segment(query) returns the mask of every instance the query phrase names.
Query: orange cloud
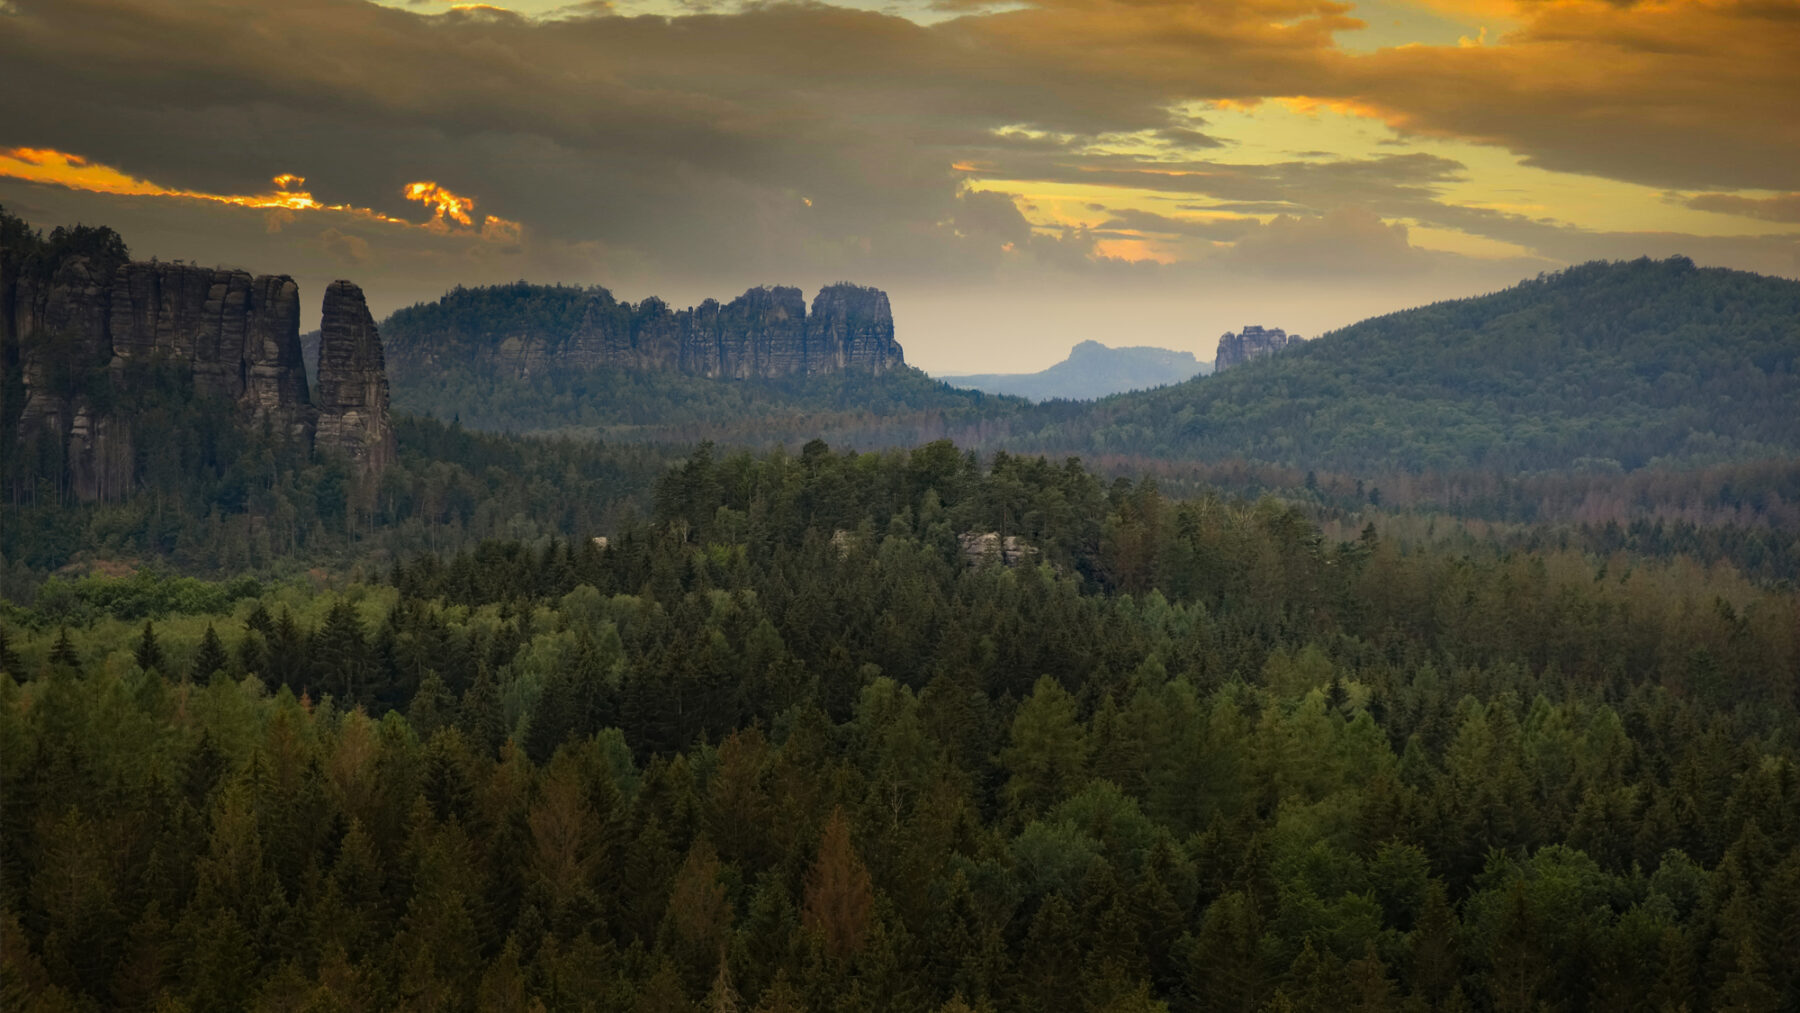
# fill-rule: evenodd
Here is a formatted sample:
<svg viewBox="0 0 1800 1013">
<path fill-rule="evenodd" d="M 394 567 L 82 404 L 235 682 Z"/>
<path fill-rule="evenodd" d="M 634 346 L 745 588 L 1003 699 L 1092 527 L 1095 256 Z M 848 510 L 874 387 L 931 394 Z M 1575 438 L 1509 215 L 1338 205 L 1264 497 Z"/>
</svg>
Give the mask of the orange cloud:
<svg viewBox="0 0 1800 1013">
<path fill-rule="evenodd" d="M 520 223 L 487 215 L 478 231 L 470 213 L 475 205 L 474 199 L 455 194 L 432 182 L 411 182 L 402 189 L 406 199 L 420 201 L 433 210 L 433 217 L 425 223 L 414 223 L 364 207 L 324 203 L 302 188 L 306 178 L 286 172 L 271 179 L 273 189 L 260 194 L 222 194 L 168 187 L 130 175 L 118 169 L 70 153 L 49 149 L 17 147 L 0 149 L 0 176 L 84 191 L 117 195 L 166 197 L 199 200 L 269 211 L 269 231 L 274 232 L 293 221 L 295 212 L 330 211 L 381 222 L 447 232 L 460 225 L 486 240 L 515 245 L 521 236 Z"/>
<path fill-rule="evenodd" d="M 55 150 L 16 147 L 0 150 L 0 176 L 93 192 L 119 195 L 173 197 L 217 202 L 251 208 L 293 211 L 328 210 L 346 212 L 388 221 L 402 222 L 369 209 L 320 203 L 309 191 L 296 189 L 306 181 L 300 176 L 285 173 L 272 178 L 274 189 L 263 194 L 231 195 L 166 187 L 125 173 L 110 166 L 89 161 L 81 156 Z"/>
<path fill-rule="evenodd" d="M 1174 263 L 1179 257 L 1146 238 L 1114 238 L 1096 241 L 1093 250 L 1100 257 L 1121 260 L 1135 263 L 1148 261 L 1166 265 Z"/>
<path fill-rule="evenodd" d="M 447 221 L 453 221 L 465 226 L 472 226 L 473 222 L 469 212 L 476 206 L 473 199 L 459 196 L 431 181 L 408 183 L 402 192 L 407 199 L 422 202 L 435 213 L 430 224 L 447 228 Z"/>
</svg>

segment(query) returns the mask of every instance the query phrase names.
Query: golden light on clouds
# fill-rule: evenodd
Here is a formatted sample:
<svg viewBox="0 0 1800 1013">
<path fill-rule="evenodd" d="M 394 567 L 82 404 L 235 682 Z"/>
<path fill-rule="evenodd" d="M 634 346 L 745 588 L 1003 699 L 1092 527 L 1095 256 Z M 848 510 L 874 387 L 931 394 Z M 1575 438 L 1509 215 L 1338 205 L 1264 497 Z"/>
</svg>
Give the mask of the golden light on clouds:
<svg viewBox="0 0 1800 1013">
<path fill-rule="evenodd" d="M 1175 263 L 1179 256 L 1147 238 L 1137 237 L 1121 237 L 1096 241 L 1094 245 L 1095 253 L 1102 257 L 1136 263 L 1147 261 L 1162 264 Z"/>
<path fill-rule="evenodd" d="M 434 211 L 433 224 L 444 225 L 447 219 L 466 226 L 473 225 L 470 213 L 475 204 L 474 200 L 457 195 L 433 182 L 425 181 L 408 183 L 403 191 L 407 199 L 421 202 Z"/>
<path fill-rule="evenodd" d="M 304 188 L 305 177 L 285 172 L 272 178 L 272 190 L 255 194 L 222 194 L 164 186 L 74 154 L 50 149 L 15 147 L 0 149 L 0 176 L 75 190 L 116 195 L 162 197 L 213 202 L 270 212 L 269 231 L 277 231 L 299 212 L 332 212 L 377 222 L 442 232 L 467 231 L 489 241 L 507 244 L 519 242 L 521 223 L 487 215 L 477 232 L 472 217 L 475 199 L 456 194 L 430 181 L 407 183 L 402 192 L 407 199 L 422 202 L 434 212 L 431 219 L 419 224 L 365 207 L 321 202 Z"/>
</svg>

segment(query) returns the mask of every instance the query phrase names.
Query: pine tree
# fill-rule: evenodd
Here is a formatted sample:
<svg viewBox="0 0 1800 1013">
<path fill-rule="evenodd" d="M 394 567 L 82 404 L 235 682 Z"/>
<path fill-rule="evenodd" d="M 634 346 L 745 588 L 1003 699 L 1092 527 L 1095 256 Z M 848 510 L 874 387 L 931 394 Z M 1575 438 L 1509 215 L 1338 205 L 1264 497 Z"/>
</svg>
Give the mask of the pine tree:
<svg viewBox="0 0 1800 1013">
<path fill-rule="evenodd" d="M 194 682 L 209 682 L 214 673 L 228 670 L 229 661 L 224 647 L 213 625 L 209 623 L 198 648 L 189 675 Z"/>
<path fill-rule="evenodd" d="M 1435 1004 L 1443 1001 L 1459 978 L 1456 955 L 1458 920 L 1448 901 L 1442 880 L 1432 879 L 1427 887 L 1425 898 L 1411 936 L 1412 966 L 1411 982 L 1413 991 Z"/>
<path fill-rule="evenodd" d="M 1364 957 L 1347 965 L 1346 969 L 1348 992 L 1352 1002 L 1350 1008 L 1358 1013 L 1385 1013 L 1393 1008 L 1393 986 L 1385 964 L 1376 951 L 1374 939 L 1366 941 Z"/>
<path fill-rule="evenodd" d="M 637 1001 L 632 1007 L 633 1013 L 692 1013 L 693 1008 L 680 977 L 673 965 L 665 958 L 658 964 L 654 973 L 639 988 Z"/>
<path fill-rule="evenodd" d="M 310 639 L 310 652 L 317 686 L 337 697 L 340 706 L 347 711 L 363 703 L 368 693 L 369 662 L 365 632 L 356 607 L 346 600 L 340 599 L 330 609 L 324 623 Z M 289 618 L 284 611 L 283 620 Z"/>
<path fill-rule="evenodd" d="M 163 654 L 151 621 L 146 620 L 134 652 L 134 657 L 139 668 L 144 671 L 160 670 L 164 662 Z"/>
<path fill-rule="evenodd" d="M 788 981 L 786 971 L 782 969 L 768 988 L 764 990 L 753 1013 L 804 1013 L 805 1008 L 801 994 Z"/>
<path fill-rule="evenodd" d="M 526 982 L 520 966 L 520 949 L 516 938 L 508 937 L 502 951 L 487 967 L 483 975 L 477 996 L 477 1008 L 496 1013 L 528 1013 Z"/>
<path fill-rule="evenodd" d="M 491 758 L 509 738 L 498 690 L 487 668 L 484 664 L 479 669 L 475 679 L 463 696 L 458 710 L 457 723 L 478 751 Z"/>
<path fill-rule="evenodd" d="M 457 701 L 448 691 L 442 678 L 435 669 L 428 669 L 410 703 L 407 712 L 409 722 L 420 739 L 429 740 L 440 728 L 451 727 L 456 715 Z"/>
<path fill-rule="evenodd" d="M 1266 981 L 1259 944 L 1262 933 L 1261 920 L 1249 895 L 1232 891 L 1208 906 L 1188 956 L 1185 983 L 1197 1009 L 1209 1011 L 1232 1011 L 1258 1008 L 1264 998 Z"/>
<path fill-rule="evenodd" d="M 1658 960 L 1661 970 L 1649 996 L 1649 1007 L 1657 1013 L 1678 1013 L 1697 1009 L 1694 999 L 1694 985 L 1697 975 L 1697 968 L 1692 947 L 1679 927 L 1667 926 L 1661 932 L 1658 949 Z"/>
<path fill-rule="evenodd" d="M 275 688 L 286 685 L 298 692 L 308 687 L 307 669 L 309 657 L 308 638 L 288 609 L 284 607 L 279 617 L 273 621 L 269 633 L 263 634 L 265 642 L 265 683 Z M 320 691 L 317 685 L 309 687 L 315 695 Z"/>
<path fill-rule="evenodd" d="M 741 1013 L 741 998 L 733 985 L 725 949 L 720 946 L 717 972 L 703 1005 L 704 1013 Z"/>
<path fill-rule="evenodd" d="M 1507 894 L 1497 934 L 1490 951 L 1492 967 L 1489 977 L 1490 992 L 1497 1013 L 1527 1013 L 1535 1008 L 1538 994 L 1549 975 L 1540 939 L 1540 928 L 1533 912 L 1522 880 L 1514 880 Z"/>
<path fill-rule="evenodd" d="M 1034 1009 L 1052 1009 L 1076 992 L 1081 961 L 1081 948 L 1073 907 L 1059 890 L 1046 896 L 1031 921 L 1020 962 L 1021 988 L 1025 995 L 1034 999 Z"/>
<path fill-rule="evenodd" d="M 1031 695 L 1020 706 L 1011 728 L 1010 743 L 1002 752 L 1002 759 L 1011 775 L 1004 792 L 1018 814 L 1028 819 L 1076 791 L 1085 776 L 1088 752 L 1086 737 L 1076 712 L 1075 699 L 1047 674 L 1038 680 Z"/>
<path fill-rule="evenodd" d="M 68 628 L 65 626 L 60 629 L 58 637 L 50 652 L 49 659 L 52 664 L 78 670 L 81 664 L 79 655 L 69 635 Z"/>
<path fill-rule="evenodd" d="M 1752 939 L 1747 934 L 1738 942 L 1735 966 L 1713 997 L 1713 1008 L 1731 1013 L 1775 1013 L 1780 1008 L 1781 996 L 1770 983 L 1766 963 L 1756 949 Z"/>
<path fill-rule="evenodd" d="M 823 832 L 816 861 L 808 875 L 802 916 L 804 928 L 821 938 L 826 954 L 837 959 L 846 959 L 862 950 L 873 914 L 874 896 L 869 874 L 852 846 L 848 822 L 841 807 L 836 807 Z"/>
</svg>

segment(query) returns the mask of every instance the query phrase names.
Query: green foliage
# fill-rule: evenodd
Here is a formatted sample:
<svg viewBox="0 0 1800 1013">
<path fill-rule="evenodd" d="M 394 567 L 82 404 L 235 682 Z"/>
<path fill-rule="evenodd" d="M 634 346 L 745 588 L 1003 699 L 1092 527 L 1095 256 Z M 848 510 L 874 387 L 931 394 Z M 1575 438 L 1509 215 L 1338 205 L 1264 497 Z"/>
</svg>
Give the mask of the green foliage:
<svg viewBox="0 0 1800 1013">
<path fill-rule="evenodd" d="M 522 336 L 567 338 L 580 323 L 590 295 L 603 290 L 595 288 L 536 285 L 521 281 L 506 285 L 455 288 L 433 303 L 419 303 L 397 311 L 379 325 L 384 343 L 400 363 L 430 357 L 447 359 L 468 358 L 473 351 L 495 347 Z"/>
<path fill-rule="evenodd" d="M 3 588 L 12 599 L 49 595 L 48 613 L 85 620 L 85 608 L 122 616 L 154 616 L 174 608 L 197 611 L 193 603 L 174 603 L 172 596 L 199 593 L 194 586 L 145 574 L 124 585 L 45 577 L 72 565 L 156 560 L 189 573 L 287 575 L 312 567 L 384 566 L 401 553 L 454 549 L 493 537 L 587 537 L 613 530 L 630 514 L 649 510 L 649 488 L 676 452 L 651 445 L 614 446 L 586 440 L 502 438 L 467 432 L 459 426 L 403 417 L 396 420 L 400 460 L 373 486 L 358 486 L 336 461 L 279 461 L 254 444 L 217 480 L 181 479 L 158 495 L 139 495 L 120 503 L 75 504 L 52 501 L 0 503 L 0 553 L 8 562 Z"/>
<path fill-rule="evenodd" d="M 144 569 L 122 578 L 91 576 L 72 579 L 52 577 L 38 588 L 31 611 L 17 614 L 33 625 L 64 623 L 88 625 L 106 616 L 121 619 L 157 618 L 171 614 L 225 614 L 239 601 L 262 596 L 263 586 L 257 579 L 245 576 L 218 583 Z"/>
<path fill-rule="evenodd" d="M 95 607 L 64 624 L 26 610 L 7 617 L 8 674 L 0 678 L 0 988 L 9 1008 L 323 1007 L 994 1010 L 1785 1008 L 1799 1001 L 1789 926 L 1800 887 L 1800 710 L 1794 592 L 1755 586 L 1722 567 L 1628 557 L 1597 581 L 1598 560 L 1572 548 L 1525 552 L 1494 543 L 1407 547 L 1384 531 L 1337 542 L 1283 504 L 1168 499 L 1147 483 L 1107 486 L 1080 468 L 999 455 L 984 466 L 945 444 L 890 454 L 836 454 L 820 444 L 795 457 L 694 454 L 663 477 L 654 509 L 616 529 L 610 544 L 504 541 L 399 560 L 387 585 L 277 586 L 224 603 L 172 594 L 154 619 Z M 966 557 L 958 534 L 1013 531 L 1039 552 L 1014 564 Z M 148 639 L 167 668 L 136 663 Z"/>
</svg>

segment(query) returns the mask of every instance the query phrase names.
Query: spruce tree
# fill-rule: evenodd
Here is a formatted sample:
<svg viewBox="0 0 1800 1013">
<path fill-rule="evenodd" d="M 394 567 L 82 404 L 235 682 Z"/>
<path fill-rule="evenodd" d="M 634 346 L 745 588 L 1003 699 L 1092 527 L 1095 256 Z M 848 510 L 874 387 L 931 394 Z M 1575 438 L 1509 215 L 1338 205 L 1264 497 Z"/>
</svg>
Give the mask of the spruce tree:
<svg viewBox="0 0 1800 1013">
<path fill-rule="evenodd" d="M 332 693 L 339 700 L 339 706 L 347 710 L 364 703 L 369 690 L 368 681 L 370 667 L 365 633 L 355 605 L 341 598 L 328 612 L 324 623 L 310 639 L 311 657 L 316 684 L 324 691 Z"/>
<path fill-rule="evenodd" d="M 848 822 L 841 807 L 834 810 L 821 838 L 817 858 L 807 877 L 803 913 L 803 925 L 819 937 L 827 954 L 836 959 L 847 959 L 862 950 L 874 911 L 874 896 L 869 874 L 851 843 Z"/>
<path fill-rule="evenodd" d="M 49 656 L 51 663 L 55 665 L 65 666 L 72 669 L 79 669 L 81 664 L 79 654 L 70 638 L 68 628 L 65 626 L 60 629 L 57 641 L 53 646 Z"/>
<path fill-rule="evenodd" d="M 139 668 L 144 671 L 161 670 L 164 663 L 164 657 L 151 621 L 146 620 L 134 652 L 134 657 Z"/>
<path fill-rule="evenodd" d="M 209 682 L 214 673 L 226 670 L 230 664 L 223 645 L 213 625 L 209 624 L 206 629 L 196 653 L 190 672 L 190 677 L 194 682 Z"/>
</svg>

